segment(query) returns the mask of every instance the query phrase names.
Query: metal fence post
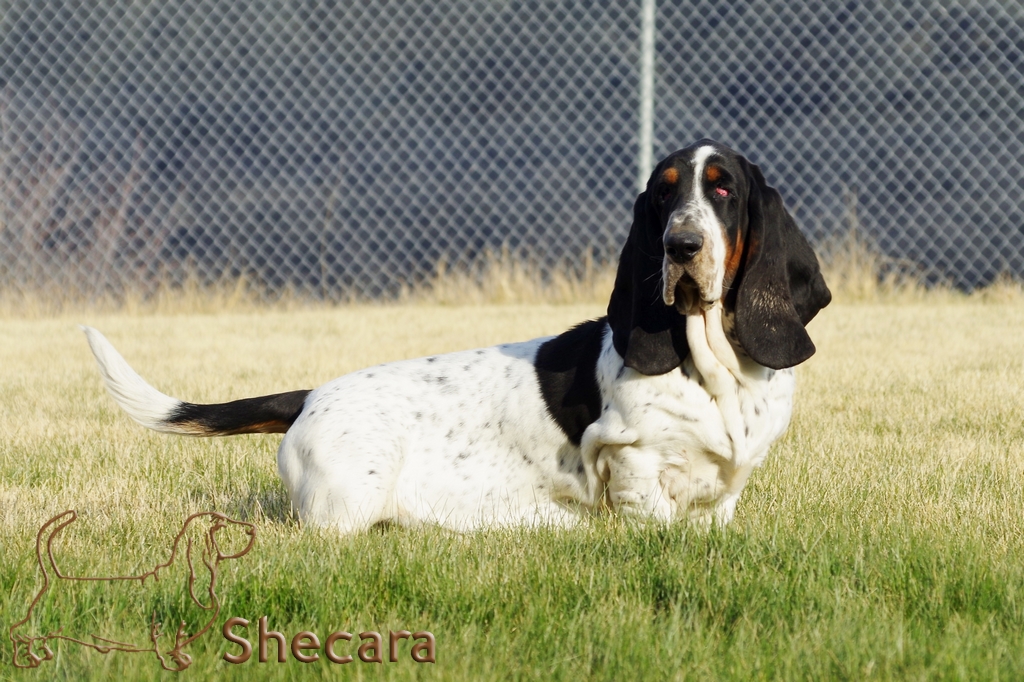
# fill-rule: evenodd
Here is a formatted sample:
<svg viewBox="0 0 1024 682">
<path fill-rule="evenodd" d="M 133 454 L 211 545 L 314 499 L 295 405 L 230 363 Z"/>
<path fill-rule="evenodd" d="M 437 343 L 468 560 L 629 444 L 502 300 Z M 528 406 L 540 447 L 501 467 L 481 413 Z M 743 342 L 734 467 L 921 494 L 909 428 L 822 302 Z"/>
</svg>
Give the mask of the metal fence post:
<svg viewBox="0 0 1024 682">
<path fill-rule="evenodd" d="M 655 63 L 656 0 L 641 0 L 641 34 L 639 120 L 638 163 L 637 190 L 643 192 L 653 166 L 654 81 Z"/>
</svg>

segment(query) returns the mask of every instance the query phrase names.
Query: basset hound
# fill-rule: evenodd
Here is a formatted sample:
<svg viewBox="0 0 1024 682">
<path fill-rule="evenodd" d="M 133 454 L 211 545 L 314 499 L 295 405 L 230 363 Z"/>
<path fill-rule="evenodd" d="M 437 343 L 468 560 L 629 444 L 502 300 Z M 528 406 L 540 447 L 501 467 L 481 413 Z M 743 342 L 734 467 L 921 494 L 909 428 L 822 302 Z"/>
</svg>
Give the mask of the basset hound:
<svg viewBox="0 0 1024 682">
<path fill-rule="evenodd" d="M 460 531 L 487 526 L 575 523 L 581 515 L 607 509 L 670 520 L 687 519 L 703 525 L 730 522 L 747 479 L 789 425 L 794 393 L 793 368 L 816 351 L 804 326 L 832 299 L 813 250 L 758 167 L 721 143 L 702 140 L 661 160 L 635 203 L 633 224 L 621 255 L 606 317 L 582 323 L 558 336 L 385 364 L 353 372 L 317 388 L 214 405 L 189 404 L 162 394 L 140 378 L 97 330 L 85 329 L 109 391 L 132 419 L 159 431 L 193 435 L 285 432 L 277 456 L 280 475 L 303 522 L 350 533 L 384 522 L 406 524 L 435 523 Z"/>
</svg>

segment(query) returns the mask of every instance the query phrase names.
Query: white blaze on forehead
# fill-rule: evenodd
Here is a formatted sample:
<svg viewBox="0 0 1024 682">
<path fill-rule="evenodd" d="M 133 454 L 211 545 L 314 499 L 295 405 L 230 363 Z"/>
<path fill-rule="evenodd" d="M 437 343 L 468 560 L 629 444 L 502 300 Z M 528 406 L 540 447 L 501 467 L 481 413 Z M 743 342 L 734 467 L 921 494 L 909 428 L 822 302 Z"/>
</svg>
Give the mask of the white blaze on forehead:
<svg viewBox="0 0 1024 682">
<path fill-rule="evenodd" d="M 693 171 L 693 179 L 691 195 L 685 205 L 670 216 L 666 232 L 676 229 L 680 229 L 687 224 L 699 229 L 704 240 L 701 252 L 691 265 L 699 268 L 699 272 L 690 272 L 691 276 L 701 285 L 703 296 L 709 301 L 715 301 L 721 298 L 725 270 L 726 248 L 724 229 L 704 192 L 704 176 L 708 159 L 715 154 L 715 148 L 708 144 L 695 150 L 692 157 Z"/>
<path fill-rule="evenodd" d="M 697 149 L 693 155 L 693 161 L 695 175 L 694 178 L 694 194 L 699 193 L 704 170 L 707 159 L 716 152 L 714 146 L 706 145 Z"/>
<path fill-rule="evenodd" d="M 704 177 L 707 160 L 715 153 L 715 149 L 709 145 L 698 148 L 694 154 L 694 177 L 692 201 L 698 204 L 700 219 L 699 223 L 704 233 L 705 244 L 711 247 L 711 264 L 712 270 L 710 280 L 712 288 L 709 292 L 711 300 L 718 300 L 722 294 L 726 255 L 726 246 L 723 227 L 704 192 Z"/>
</svg>

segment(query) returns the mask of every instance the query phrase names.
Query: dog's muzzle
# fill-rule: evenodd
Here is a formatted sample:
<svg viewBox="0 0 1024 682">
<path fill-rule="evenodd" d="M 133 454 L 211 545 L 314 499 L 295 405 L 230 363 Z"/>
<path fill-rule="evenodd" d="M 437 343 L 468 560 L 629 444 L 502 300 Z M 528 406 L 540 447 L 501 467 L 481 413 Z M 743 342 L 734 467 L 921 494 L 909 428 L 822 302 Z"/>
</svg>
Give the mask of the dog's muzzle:
<svg viewBox="0 0 1024 682">
<path fill-rule="evenodd" d="M 683 265 L 693 260 L 703 246 L 704 239 L 700 233 L 689 231 L 672 232 L 665 237 L 664 246 L 666 256 L 674 265 Z"/>
<path fill-rule="evenodd" d="M 663 241 L 665 256 L 663 264 L 663 299 L 666 305 L 675 306 L 681 314 L 695 314 L 714 302 L 707 300 L 707 285 L 705 273 L 706 268 L 705 245 L 704 234 L 689 227 L 675 227 L 666 232 Z"/>
</svg>

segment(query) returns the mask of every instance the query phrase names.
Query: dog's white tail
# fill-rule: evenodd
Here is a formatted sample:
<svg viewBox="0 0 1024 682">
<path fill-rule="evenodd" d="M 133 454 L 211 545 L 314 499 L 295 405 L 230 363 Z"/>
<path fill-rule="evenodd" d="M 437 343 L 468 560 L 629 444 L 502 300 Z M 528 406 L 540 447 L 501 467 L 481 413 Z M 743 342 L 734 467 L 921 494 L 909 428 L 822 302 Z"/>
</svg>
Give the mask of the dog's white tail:
<svg viewBox="0 0 1024 682">
<path fill-rule="evenodd" d="M 147 428 L 163 432 L 200 436 L 228 435 L 244 433 L 284 433 L 299 415 L 309 390 L 303 390 L 246 399 L 220 404 L 203 405 L 188 403 L 163 394 L 145 381 L 125 360 L 101 333 L 95 329 L 82 326 L 109 392 L 121 408 L 133 419 Z"/>
<path fill-rule="evenodd" d="M 133 419 L 145 427 L 159 431 L 175 433 L 185 433 L 179 425 L 167 421 L 181 405 L 181 401 L 164 394 L 152 387 L 137 373 L 132 369 L 126 361 L 102 334 L 94 328 L 83 326 L 90 347 L 97 361 L 102 376 L 109 392 L 121 408 Z"/>
</svg>

